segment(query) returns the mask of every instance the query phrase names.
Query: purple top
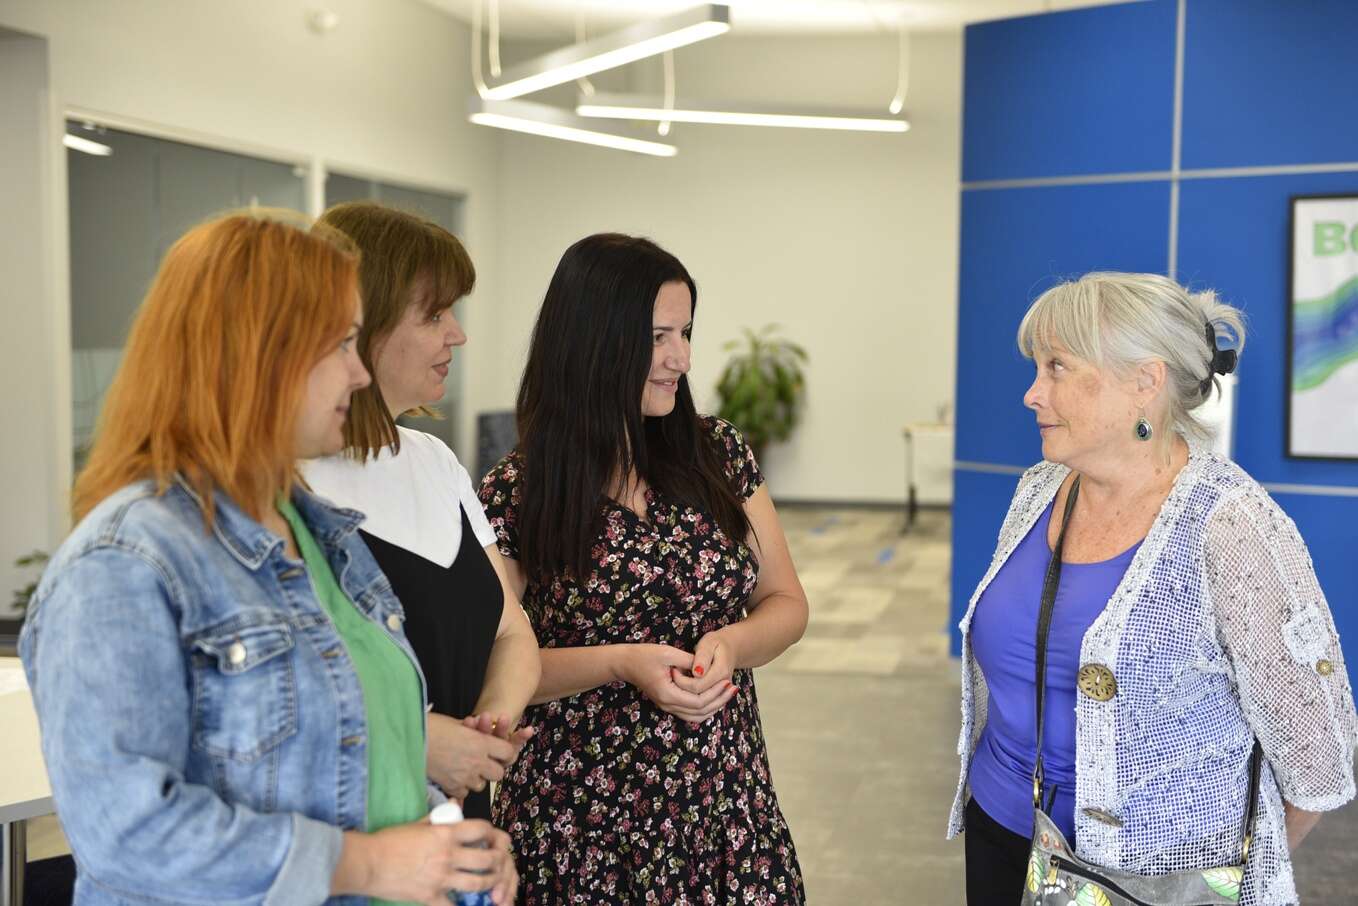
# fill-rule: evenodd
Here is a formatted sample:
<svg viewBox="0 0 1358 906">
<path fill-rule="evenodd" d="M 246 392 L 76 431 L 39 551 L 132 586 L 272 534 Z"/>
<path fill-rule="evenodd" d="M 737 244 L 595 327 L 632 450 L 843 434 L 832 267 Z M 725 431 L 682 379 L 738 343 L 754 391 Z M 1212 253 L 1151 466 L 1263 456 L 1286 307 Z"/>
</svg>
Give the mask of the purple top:
<svg viewBox="0 0 1358 906">
<path fill-rule="evenodd" d="M 980 807 L 1001 825 L 1026 838 L 1032 834 L 1032 775 L 1036 758 L 1035 683 L 1036 626 L 1045 576 L 1052 552 L 1047 540 L 1053 505 L 1049 505 L 989 585 L 976 605 L 971 631 L 972 650 L 984 676 L 988 692 L 987 720 L 968 774 L 971 791 Z M 1140 545 L 1135 546 L 1110 560 L 1086 564 L 1063 563 L 1047 647 L 1044 747 L 1044 798 L 1055 784 L 1057 792 L 1050 816 L 1074 846 L 1074 830 L 1076 680 L 1083 636 L 1105 607 Z"/>
</svg>

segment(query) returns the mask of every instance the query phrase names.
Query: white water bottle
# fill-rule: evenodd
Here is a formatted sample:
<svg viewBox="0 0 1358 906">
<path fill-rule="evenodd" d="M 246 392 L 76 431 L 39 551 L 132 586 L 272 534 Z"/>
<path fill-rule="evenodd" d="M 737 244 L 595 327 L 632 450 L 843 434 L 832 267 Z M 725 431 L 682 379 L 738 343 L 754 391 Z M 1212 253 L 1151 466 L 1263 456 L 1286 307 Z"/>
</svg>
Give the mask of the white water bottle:
<svg viewBox="0 0 1358 906">
<path fill-rule="evenodd" d="M 462 810 L 458 803 L 450 800 L 434 808 L 428 817 L 431 823 L 437 825 L 451 825 L 461 822 L 464 818 Z M 454 891 L 449 891 L 447 895 L 450 902 L 463 906 L 493 906 L 493 902 L 489 891 L 466 892 Z M 484 847 L 488 846 L 483 842 L 473 845 Z"/>
</svg>

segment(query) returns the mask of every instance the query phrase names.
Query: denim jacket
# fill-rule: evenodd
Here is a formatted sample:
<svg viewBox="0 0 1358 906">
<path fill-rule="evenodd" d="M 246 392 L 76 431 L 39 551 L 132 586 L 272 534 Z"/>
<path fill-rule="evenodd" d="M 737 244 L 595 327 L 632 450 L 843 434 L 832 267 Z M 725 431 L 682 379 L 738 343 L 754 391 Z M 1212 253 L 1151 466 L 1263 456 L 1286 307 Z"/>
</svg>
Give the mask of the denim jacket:
<svg viewBox="0 0 1358 906">
<path fill-rule="evenodd" d="M 342 830 L 365 828 L 367 787 L 366 722 L 362 689 L 340 637 L 316 598 L 304 565 L 285 556 L 283 541 L 217 494 L 214 527 L 206 532 L 198 498 L 181 480 L 158 495 L 150 481 L 130 485 L 100 503 L 63 543 L 45 573 L 20 638 L 20 649 L 41 727 L 43 750 L 61 821 L 78 863 L 76 906 L 115 904 L 318 904 L 326 901 L 340 854 Z M 401 629 L 404 613 L 387 580 L 355 532 L 362 514 L 334 507 L 298 488 L 292 497 L 344 590 L 362 612 L 383 627 L 420 669 Z M 362 898 L 336 898 L 329 903 L 362 903 Z"/>
</svg>

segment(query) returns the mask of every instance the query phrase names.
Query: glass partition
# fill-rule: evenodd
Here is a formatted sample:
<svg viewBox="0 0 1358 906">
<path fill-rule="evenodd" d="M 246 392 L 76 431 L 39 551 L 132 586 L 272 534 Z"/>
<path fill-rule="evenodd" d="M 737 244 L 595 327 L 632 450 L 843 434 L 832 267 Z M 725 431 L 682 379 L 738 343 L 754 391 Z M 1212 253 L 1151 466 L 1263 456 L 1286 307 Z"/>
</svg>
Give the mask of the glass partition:
<svg viewBox="0 0 1358 906">
<path fill-rule="evenodd" d="M 252 205 L 306 210 L 305 167 L 192 145 L 75 121 L 67 121 L 67 157 L 70 237 L 73 429 L 76 471 L 82 468 L 105 392 L 118 366 L 130 324 L 167 248 L 189 227 L 224 210 Z"/>
</svg>

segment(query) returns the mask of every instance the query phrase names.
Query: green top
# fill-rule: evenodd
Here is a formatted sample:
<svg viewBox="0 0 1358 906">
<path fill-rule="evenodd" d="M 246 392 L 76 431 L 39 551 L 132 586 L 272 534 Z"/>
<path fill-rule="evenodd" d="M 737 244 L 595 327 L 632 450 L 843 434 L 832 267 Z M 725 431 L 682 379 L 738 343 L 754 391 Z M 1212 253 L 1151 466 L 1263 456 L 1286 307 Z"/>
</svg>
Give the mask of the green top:
<svg viewBox="0 0 1358 906">
<path fill-rule="evenodd" d="M 290 525 L 319 602 L 336 627 L 361 682 L 368 732 L 367 832 L 424 818 L 429 810 L 426 783 L 426 743 L 421 681 L 412 661 L 379 624 L 362 614 L 340 587 L 329 564 L 292 502 L 280 499 L 278 510 Z"/>
</svg>

